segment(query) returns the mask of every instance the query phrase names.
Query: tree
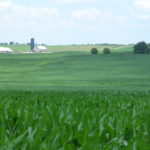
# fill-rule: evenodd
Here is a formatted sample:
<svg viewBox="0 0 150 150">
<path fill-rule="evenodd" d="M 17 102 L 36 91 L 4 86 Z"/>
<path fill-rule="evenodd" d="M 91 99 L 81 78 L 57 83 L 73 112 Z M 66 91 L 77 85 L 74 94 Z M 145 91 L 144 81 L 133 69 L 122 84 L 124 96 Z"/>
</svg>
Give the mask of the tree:
<svg viewBox="0 0 150 150">
<path fill-rule="evenodd" d="M 147 52 L 149 55 L 150 51 L 150 47 L 148 49 L 147 47 Z"/>
<path fill-rule="evenodd" d="M 134 53 L 137 54 L 143 54 L 147 53 L 148 46 L 146 42 L 142 41 L 143 42 L 140 42 L 135 45 L 134 46 Z"/>
<path fill-rule="evenodd" d="M 108 48 L 104 48 L 103 53 L 106 54 L 110 54 L 111 52 L 112 51 Z"/>
<path fill-rule="evenodd" d="M 147 53 L 150 53 L 150 44 L 148 44 Z"/>
<path fill-rule="evenodd" d="M 14 45 L 14 42 L 12 41 L 8 44 L 10 45 Z"/>
<path fill-rule="evenodd" d="M 92 48 L 91 50 L 91 54 L 98 54 L 98 49 L 96 48 Z"/>
</svg>

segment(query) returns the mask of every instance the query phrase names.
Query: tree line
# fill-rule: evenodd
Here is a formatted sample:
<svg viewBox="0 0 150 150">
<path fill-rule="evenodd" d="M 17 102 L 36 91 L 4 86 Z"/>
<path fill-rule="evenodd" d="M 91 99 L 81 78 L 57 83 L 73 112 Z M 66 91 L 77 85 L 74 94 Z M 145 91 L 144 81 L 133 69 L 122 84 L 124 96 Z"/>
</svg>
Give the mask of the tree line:
<svg viewBox="0 0 150 150">
<path fill-rule="evenodd" d="M 10 45 L 25 45 L 30 46 L 32 44 L 30 43 L 22 43 L 16 42 L 10 41 L 12 42 L 0 42 L 0 45 L 5 45 L 3 46 Z M 46 46 L 46 44 L 42 44 L 44 43 L 40 44 L 42 46 Z M 37 45 L 37 43 L 34 44 Z"/>
<path fill-rule="evenodd" d="M 141 42 L 139 42 L 133 46 L 133 53 L 138 54 L 149 54 L 150 52 L 150 44 L 147 43 L 143 41 Z M 104 48 L 103 50 L 103 54 L 110 54 L 111 52 L 112 51 L 108 48 Z M 98 54 L 99 52 L 97 48 L 92 48 L 91 50 L 91 54 Z"/>
</svg>

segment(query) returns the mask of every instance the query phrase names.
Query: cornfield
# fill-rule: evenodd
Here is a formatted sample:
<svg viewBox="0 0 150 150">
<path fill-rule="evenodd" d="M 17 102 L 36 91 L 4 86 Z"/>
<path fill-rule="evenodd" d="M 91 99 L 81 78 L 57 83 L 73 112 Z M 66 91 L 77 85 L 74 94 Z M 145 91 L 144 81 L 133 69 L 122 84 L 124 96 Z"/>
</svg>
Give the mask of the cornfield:
<svg viewBox="0 0 150 150">
<path fill-rule="evenodd" d="M 0 92 L 0 150 L 76 150 L 150 150 L 150 94 L 145 92 L 134 92 L 130 93 L 126 92 L 116 92 L 106 91 L 96 92 L 76 91 L 64 92 L 66 91 L 58 92 L 54 91 L 36 92 Z"/>
</svg>

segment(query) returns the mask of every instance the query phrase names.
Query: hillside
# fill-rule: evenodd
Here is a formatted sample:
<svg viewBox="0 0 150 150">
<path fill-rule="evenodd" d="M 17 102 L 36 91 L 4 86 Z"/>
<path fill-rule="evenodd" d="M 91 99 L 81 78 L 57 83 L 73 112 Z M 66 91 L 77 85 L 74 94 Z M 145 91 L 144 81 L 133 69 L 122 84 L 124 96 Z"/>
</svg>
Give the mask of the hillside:
<svg viewBox="0 0 150 150">
<path fill-rule="evenodd" d="M 60 52 L 62 53 L 42 54 L 26 54 L 28 55 L 21 54 L 9 55 L 1 54 L 0 57 L 0 89 L 30 89 L 34 90 L 41 89 L 45 89 L 49 90 L 55 89 L 59 90 L 66 89 L 87 89 L 91 90 L 96 89 L 113 89 L 120 90 L 118 89 L 135 90 L 148 90 L 150 86 L 150 67 L 149 65 L 150 55 L 138 55 L 127 53 L 116 53 L 109 55 L 101 55 L 103 54 L 95 55 L 91 55 L 87 53 L 81 52 Z"/>
</svg>

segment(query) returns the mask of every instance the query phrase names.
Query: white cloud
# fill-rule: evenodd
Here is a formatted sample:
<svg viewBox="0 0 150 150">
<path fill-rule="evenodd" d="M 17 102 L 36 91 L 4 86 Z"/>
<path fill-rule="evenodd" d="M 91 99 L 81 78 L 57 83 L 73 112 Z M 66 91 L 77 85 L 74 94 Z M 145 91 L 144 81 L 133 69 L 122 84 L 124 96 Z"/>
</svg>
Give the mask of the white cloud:
<svg viewBox="0 0 150 150">
<path fill-rule="evenodd" d="M 134 3 L 135 6 L 139 8 L 146 9 L 150 9 L 150 0 L 136 0 Z"/>
<path fill-rule="evenodd" d="M 100 10 L 95 8 L 91 8 L 91 9 L 78 10 L 72 13 L 71 17 L 75 19 L 81 20 L 79 19 L 86 20 L 90 20 L 101 19 L 106 17 L 109 16 L 110 13 L 109 12 L 105 12 L 101 11 Z"/>
<path fill-rule="evenodd" d="M 70 27 L 77 26 L 77 23 L 73 20 L 60 20 L 59 23 L 60 25 Z"/>
<path fill-rule="evenodd" d="M 124 22 L 128 19 L 124 16 L 118 16 L 120 17 L 116 17 L 116 21 L 123 22 Z"/>
<path fill-rule="evenodd" d="M 111 42 L 115 39 L 117 39 L 116 43 L 125 40 L 118 38 L 124 34 L 133 35 L 133 32 L 135 36 L 131 38 L 128 35 L 126 40 L 131 42 L 133 40 L 141 37 L 141 32 L 149 33 L 150 15 L 150 0 L 127 0 L 121 2 L 120 0 L 67 0 L 43 1 L 37 0 L 35 3 L 35 0 L 25 1 L 20 2 L 17 0 L 0 0 L 0 37 L 0 41 L 16 40 L 17 41 L 25 41 L 29 39 L 29 37 L 34 37 L 44 42 L 57 43 L 63 41 L 67 44 L 70 39 L 71 43 L 75 43 L 76 41 L 80 43 L 89 42 L 93 40 L 93 42 L 100 41 Z M 148 28 L 141 30 L 136 30 L 142 25 Z M 55 9 L 59 7 L 61 11 L 60 13 L 58 9 Z M 91 39 L 91 33 L 94 36 Z M 98 37 L 94 38 L 96 34 Z M 50 8 L 53 6 L 55 8 Z M 139 35 L 135 35 L 139 33 Z"/>
<path fill-rule="evenodd" d="M 145 20 L 150 20 L 150 15 L 141 15 L 137 16 L 138 19 Z"/>
<path fill-rule="evenodd" d="M 133 6 L 132 12 L 134 16 L 134 18 L 135 18 L 142 21 L 149 21 L 150 19 L 150 0 L 135 0 L 134 3 L 134 8 Z"/>
<path fill-rule="evenodd" d="M 2 11 L 6 9 L 10 8 L 11 4 L 12 4 L 11 1 L 3 1 L 1 2 L 0 3 L 0 11 Z"/>
<path fill-rule="evenodd" d="M 100 2 L 102 0 L 57 0 L 62 3 L 67 3 L 80 2 Z"/>
<path fill-rule="evenodd" d="M 43 7 L 29 7 L 16 4 L 9 0 L 5 0 L 7 1 L 0 1 L 0 19 L 1 17 L 0 23 L 4 24 L 9 22 L 9 23 L 13 22 L 11 23 L 18 25 L 18 23 L 25 24 L 29 23 L 27 24 L 30 25 L 34 23 L 36 24 L 40 24 L 43 21 L 50 20 L 55 17 L 60 15 L 59 11 L 55 8 L 50 9 Z"/>
</svg>

